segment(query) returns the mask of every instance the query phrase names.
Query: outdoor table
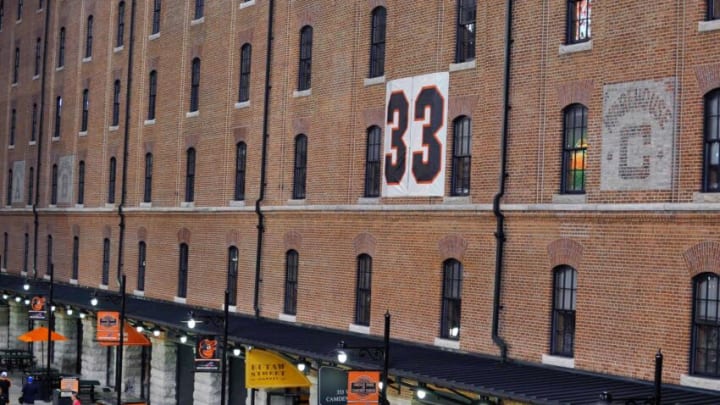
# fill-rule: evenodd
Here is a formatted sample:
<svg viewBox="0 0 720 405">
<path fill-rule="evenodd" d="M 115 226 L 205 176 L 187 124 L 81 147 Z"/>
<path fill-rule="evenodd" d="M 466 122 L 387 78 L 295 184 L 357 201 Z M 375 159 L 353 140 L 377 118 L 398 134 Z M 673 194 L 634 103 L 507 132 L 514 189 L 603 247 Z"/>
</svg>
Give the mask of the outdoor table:
<svg viewBox="0 0 720 405">
<path fill-rule="evenodd" d="M 16 369 L 26 370 L 35 366 L 35 360 L 33 354 L 29 351 L 17 349 L 6 349 L 1 351 L 0 352 L 0 367 L 12 371 Z"/>
</svg>

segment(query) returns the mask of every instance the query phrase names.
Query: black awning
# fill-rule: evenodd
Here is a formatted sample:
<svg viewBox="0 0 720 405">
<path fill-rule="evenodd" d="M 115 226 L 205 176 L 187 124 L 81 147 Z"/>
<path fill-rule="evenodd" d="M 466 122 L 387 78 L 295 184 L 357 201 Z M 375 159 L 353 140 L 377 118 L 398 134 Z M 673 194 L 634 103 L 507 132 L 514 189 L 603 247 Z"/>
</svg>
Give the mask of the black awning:
<svg viewBox="0 0 720 405">
<path fill-rule="evenodd" d="M 537 404 L 557 405 L 564 404 L 594 404 L 604 390 L 610 392 L 617 398 L 646 398 L 654 393 L 652 383 L 618 377 L 513 361 L 503 362 L 496 357 L 464 353 L 411 343 L 393 340 L 390 347 L 390 376 L 413 379 L 440 386 Z M 382 339 L 343 331 L 331 330 L 238 314 L 230 314 L 229 337 L 231 341 L 286 353 L 330 362 L 335 361 L 335 350 L 341 339 L 351 346 L 382 346 Z M 148 299 L 132 295 L 126 295 L 126 309 L 128 318 L 154 323 L 170 329 L 184 329 L 182 321 L 187 320 L 190 308 L 199 316 L 221 316 L 223 312 L 193 307 L 171 302 Z M 678 405 L 720 405 L 720 393 L 665 384 L 662 390 L 663 404 Z M 95 289 L 58 283 L 54 287 L 55 302 L 86 309 L 95 309 L 88 304 Z M 0 290 L 22 294 L 23 278 L 9 275 L 0 275 Z M 208 323 L 199 325 L 194 331 L 218 334 L 221 330 Z M 352 362 L 353 365 L 366 368 L 380 368 L 379 364 L 370 362 Z"/>
</svg>

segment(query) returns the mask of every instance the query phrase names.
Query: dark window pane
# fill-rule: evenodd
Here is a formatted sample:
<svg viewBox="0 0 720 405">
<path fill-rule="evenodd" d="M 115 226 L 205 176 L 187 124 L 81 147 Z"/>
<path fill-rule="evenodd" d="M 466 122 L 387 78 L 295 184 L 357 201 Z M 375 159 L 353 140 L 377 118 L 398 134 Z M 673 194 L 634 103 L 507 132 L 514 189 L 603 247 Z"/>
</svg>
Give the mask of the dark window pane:
<svg viewBox="0 0 720 405">
<path fill-rule="evenodd" d="M 554 272 L 553 316 L 552 354 L 573 357 L 575 325 L 575 313 L 577 282 L 577 273 L 572 267 L 566 266 L 560 266 Z"/>
<path fill-rule="evenodd" d="M 371 22 L 370 65 L 369 77 L 378 77 L 384 75 L 385 49 L 386 37 L 386 19 L 387 13 L 385 7 L 377 7 L 372 11 Z"/>
<path fill-rule="evenodd" d="M 297 305 L 297 294 L 298 272 L 299 257 L 297 251 L 291 250 L 286 253 L 286 274 L 285 287 L 284 310 L 283 312 L 290 315 L 296 315 Z"/>
<path fill-rule="evenodd" d="M 457 15 L 456 48 L 456 53 L 455 62 L 460 63 L 475 59 L 476 25 L 476 0 L 458 0 Z"/>
<path fill-rule="evenodd" d="M 563 177 L 561 187 L 561 193 L 585 193 L 585 176 L 587 149 L 587 108 L 579 104 L 574 104 L 565 109 L 564 114 L 564 130 L 563 167 Z"/>
<path fill-rule="evenodd" d="M 357 265 L 356 296 L 355 315 L 355 319 L 354 323 L 360 325 L 369 326 L 370 322 L 371 304 L 371 289 L 372 267 L 372 259 L 368 254 L 363 254 L 358 256 Z"/>
<path fill-rule="evenodd" d="M 365 187 L 364 196 L 373 198 L 380 196 L 381 176 L 380 178 L 381 160 L 381 153 L 382 141 L 381 128 L 374 126 L 368 129 L 367 136 L 366 166 L 365 175 Z"/>
<path fill-rule="evenodd" d="M 449 259 L 444 263 L 443 274 L 442 306 L 441 325 L 440 336 L 443 338 L 457 340 L 460 336 L 461 307 L 462 279 L 463 272 L 461 263 L 454 259 Z"/>
<path fill-rule="evenodd" d="M 296 137 L 295 150 L 294 178 L 293 187 L 293 199 L 304 199 L 306 196 L 306 182 L 307 160 L 307 137 L 301 134 Z"/>
<path fill-rule="evenodd" d="M 591 0 L 568 0 L 567 21 L 567 43 L 572 44 L 586 41 L 591 38 Z"/>
<path fill-rule="evenodd" d="M 302 28 L 300 35 L 300 45 L 298 79 L 298 85 L 297 90 L 301 91 L 310 89 L 311 85 L 312 48 L 313 34 L 313 29 L 309 25 Z"/>
</svg>

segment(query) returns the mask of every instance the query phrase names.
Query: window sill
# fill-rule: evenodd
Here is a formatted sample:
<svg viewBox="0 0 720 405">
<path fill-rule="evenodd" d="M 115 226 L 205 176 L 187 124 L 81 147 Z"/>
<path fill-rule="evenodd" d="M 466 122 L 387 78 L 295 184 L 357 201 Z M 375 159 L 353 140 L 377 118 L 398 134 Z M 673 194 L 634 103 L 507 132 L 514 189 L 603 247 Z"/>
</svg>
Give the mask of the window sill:
<svg viewBox="0 0 720 405">
<path fill-rule="evenodd" d="M 152 120 L 146 120 L 144 121 L 144 125 L 147 126 L 153 125 L 157 122 L 156 121 L 155 119 L 150 119 Z"/>
<path fill-rule="evenodd" d="M 460 344 L 459 340 L 453 340 L 441 338 L 435 338 L 433 345 L 443 348 L 459 350 L 460 346 Z"/>
<path fill-rule="evenodd" d="M 380 203 L 380 197 L 360 197 L 362 198 L 358 198 L 357 202 L 358 204 L 369 205 L 375 205 Z"/>
<path fill-rule="evenodd" d="M 15 22 L 16 24 L 20 24 L 22 21 L 22 19 L 17 20 Z"/>
<path fill-rule="evenodd" d="M 1 267 L 0 272 L 5 273 L 7 273 L 7 269 L 6 268 L 2 268 Z"/>
<path fill-rule="evenodd" d="M 144 297 L 145 295 L 143 290 L 134 290 L 133 293 L 133 295 L 137 296 Z"/>
<path fill-rule="evenodd" d="M 350 324 L 348 327 L 348 331 L 367 335 L 371 334 L 370 333 L 370 328 L 371 327 L 362 325 L 354 324 Z"/>
<path fill-rule="evenodd" d="M 115 209 L 113 208 L 115 208 L 115 204 L 113 203 L 105 203 L 105 208 Z"/>
<path fill-rule="evenodd" d="M 159 38 L 160 38 L 160 32 L 153 34 L 151 34 L 148 38 L 148 40 L 153 41 L 151 40 L 155 40 Z"/>
<path fill-rule="evenodd" d="M 204 23 L 205 19 L 205 17 L 204 16 L 197 19 L 191 20 L 190 25 L 193 26 L 198 25 Z"/>
<path fill-rule="evenodd" d="M 228 312 L 237 312 L 237 308 L 236 305 L 228 305 Z M 220 310 L 224 310 L 224 304 L 221 304 L 220 306 Z"/>
<path fill-rule="evenodd" d="M 87 136 L 88 132 L 86 131 L 82 131 L 78 133 L 78 136 L 81 137 Z"/>
<path fill-rule="evenodd" d="M 574 357 L 566 357 L 554 355 L 543 354 L 541 359 L 542 364 L 554 366 L 575 369 L 574 361 Z"/>
<path fill-rule="evenodd" d="M 140 202 L 139 205 L 140 208 L 151 208 L 152 206 L 152 202 Z"/>
<path fill-rule="evenodd" d="M 37 8 L 36 13 L 41 13 L 45 10 L 42 8 L 38 9 Z"/>
<path fill-rule="evenodd" d="M 369 78 L 365 78 L 362 84 L 366 87 L 380 84 L 385 83 L 386 80 L 384 75 L 382 76 L 375 77 Z"/>
<path fill-rule="evenodd" d="M 693 203 L 716 203 L 720 202 L 720 192 L 694 192 L 693 195 Z"/>
<path fill-rule="evenodd" d="M 53 209 L 57 208 L 57 205 L 55 204 L 49 204 L 48 207 L 49 209 Z"/>
<path fill-rule="evenodd" d="M 43 277 L 44 280 L 50 280 L 50 275 L 48 274 L 44 274 Z"/>
<path fill-rule="evenodd" d="M 75 208 L 80 208 L 80 209 L 84 208 L 84 204 L 75 204 Z"/>
<path fill-rule="evenodd" d="M 23 277 L 27 277 L 28 273 L 27 271 L 21 271 L 20 274 Z M 1 270 L 6 271 L 8 270 L 4 268 Z"/>
<path fill-rule="evenodd" d="M 296 315 L 291 315 L 283 313 L 281 313 L 278 315 L 278 319 L 282 321 L 295 323 L 296 321 Z"/>
<path fill-rule="evenodd" d="M 34 146 L 36 145 L 36 141 L 29 141 L 28 145 L 30 146 Z"/>
<path fill-rule="evenodd" d="M 15 82 L 11 84 L 11 87 L 14 88 L 19 86 L 19 82 Z"/>
<path fill-rule="evenodd" d="M 294 90 L 293 93 L 293 98 L 298 98 L 311 96 L 312 92 L 311 88 L 306 90 Z"/>
<path fill-rule="evenodd" d="M 443 203 L 448 204 L 470 204 L 471 200 L 470 196 L 447 196 L 443 198 Z"/>
<path fill-rule="evenodd" d="M 698 32 L 708 32 L 718 30 L 720 30 L 720 20 L 712 20 L 708 21 L 702 21 L 698 22 Z"/>
<path fill-rule="evenodd" d="M 194 208 L 195 205 L 194 202 L 181 202 L 180 205 L 181 208 Z"/>
<path fill-rule="evenodd" d="M 115 53 L 119 53 L 119 52 L 123 51 L 124 47 L 124 45 L 123 45 L 113 48 L 113 52 Z"/>
<path fill-rule="evenodd" d="M 552 200 L 552 202 L 556 204 L 583 204 L 587 202 L 586 194 L 554 194 Z"/>
<path fill-rule="evenodd" d="M 592 40 L 583 42 L 565 45 L 559 45 L 559 55 L 563 55 L 592 50 Z"/>
<path fill-rule="evenodd" d="M 306 205 L 306 199 L 291 199 L 286 203 L 289 205 L 293 205 L 297 206 L 302 205 Z"/>
<path fill-rule="evenodd" d="M 200 113 L 199 114 L 199 110 L 197 110 L 195 111 L 187 112 L 186 114 L 186 118 L 189 118 L 198 117 Z"/>
<path fill-rule="evenodd" d="M 115 126 L 110 126 L 108 129 L 109 132 L 113 132 L 118 130 L 119 129 L 119 125 Z"/>
<path fill-rule="evenodd" d="M 58 142 L 60 141 L 60 137 L 59 136 L 55 137 L 57 136 L 53 136 L 51 139 L 51 142 Z"/>
<path fill-rule="evenodd" d="M 181 297 L 175 296 L 174 298 L 173 296 L 173 301 L 176 303 L 186 304 L 187 302 L 187 298 L 185 297 Z"/>
<path fill-rule="evenodd" d="M 245 201 L 243 200 L 233 200 L 229 201 L 229 206 L 232 207 L 244 207 L 245 205 Z"/>
<path fill-rule="evenodd" d="M 242 9 L 255 5 L 255 0 L 249 0 L 251 1 L 246 1 L 241 3 L 239 7 L 241 9 Z"/>
<path fill-rule="evenodd" d="M 104 290 L 108 290 L 108 285 L 106 284 L 99 284 L 98 288 Z"/>
<path fill-rule="evenodd" d="M 250 101 L 245 101 L 243 102 L 236 102 L 234 106 L 235 109 L 241 109 L 250 107 Z"/>
<path fill-rule="evenodd" d="M 34 75 L 32 78 L 32 80 L 38 80 L 40 77 L 40 75 Z"/>
<path fill-rule="evenodd" d="M 92 61 L 92 57 L 86 57 L 82 59 L 83 64 L 84 63 L 87 63 Z"/>
<path fill-rule="evenodd" d="M 9 150 L 15 149 L 15 145 L 14 144 L 12 145 L 8 145 L 7 149 L 11 149 Z"/>
<path fill-rule="evenodd" d="M 25 208 L 28 209 L 32 209 L 32 204 L 26 204 Z"/>
<path fill-rule="evenodd" d="M 73 278 L 69 279 L 69 283 L 72 285 L 78 285 L 78 280 L 76 279 L 71 279 Z"/>
<path fill-rule="evenodd" d="M 471 60 L 463 62 L 455 63 L 451 63 L 449 66 L 449 71 L 452 72 L 472 69 L 476 68 L 476 59 Z"/>
<path fill-rule="evenodd" d="M 694 376 L 685 374 L 681 374 L 680 379 L 680 385 L 684 386 L 720 391 L 720 380 L 704 377 Z"/>
<path fill-rule="evenodd" d="M 62 66 L 56 67 L 56 72 L 59 72 L 64 70 L 64 65 Z"/>
</svg>

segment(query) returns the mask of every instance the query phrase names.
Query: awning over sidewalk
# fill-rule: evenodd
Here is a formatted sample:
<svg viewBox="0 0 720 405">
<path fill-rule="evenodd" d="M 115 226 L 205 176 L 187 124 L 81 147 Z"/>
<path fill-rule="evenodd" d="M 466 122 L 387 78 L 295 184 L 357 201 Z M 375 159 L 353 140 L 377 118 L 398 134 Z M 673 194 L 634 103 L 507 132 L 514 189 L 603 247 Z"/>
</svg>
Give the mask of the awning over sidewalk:
<svg viewBox="0 0 720 405">
<path fill-rule="evenodd" d="M 503 362 L 495 357 L 463 353 L 405 342 L 393 340 L 390 347 L 390 376 L 419 380 L 440 386 L 543 405 L 594 404 L 604 390 L 610 392 L 616 397 L 646 397 L 653 394 L 652 383 L 630 379 L 513 361 Z M 381 346 L 383 339 L 346 332 L 293 324 L 270 319 L 236 314 L 230 314 L 229 335 L 232 341 L 295 355 L 331 362 L 335 361 L 335 348 L 342 339 L 349 346 Z M 222 316 L 222 312 L 193 308 L 172 302 L 151 300 L 127 294 L 126 301 L 126 317 L 150 322 L 172 329 L 184 329 L 189 309 L 193 309 L 196 316 Z M 720 393 L 665 384 L 662 390 L 663 404 L 682 405 L 720 405 Z M 56 284 L 54 290 L 56 302 L 93 310 L 89 303 L 93 289 L 65 284 Z M 9 275 L 0 275 L 0 289 L 23 295 L 22 285 L 25 279 Z M 194 330 L 198 333 L 221 334 L 220 329 L 214 329 L 210 323 L 204 323 Z M 354 366 L 376 369 L 380 365 L 369 362 L 350 362 Z M 653 367 L 651 359 L 647 367 Z"/>
</svg>

